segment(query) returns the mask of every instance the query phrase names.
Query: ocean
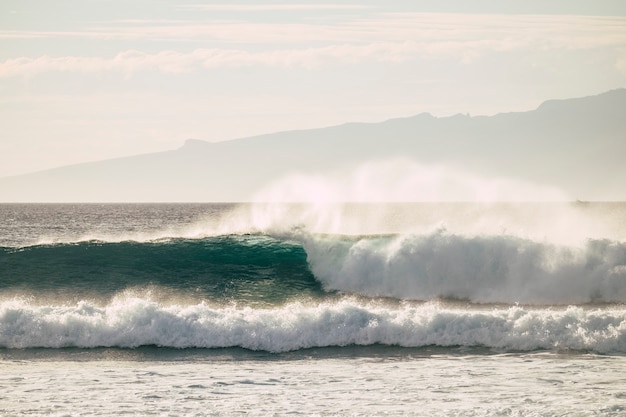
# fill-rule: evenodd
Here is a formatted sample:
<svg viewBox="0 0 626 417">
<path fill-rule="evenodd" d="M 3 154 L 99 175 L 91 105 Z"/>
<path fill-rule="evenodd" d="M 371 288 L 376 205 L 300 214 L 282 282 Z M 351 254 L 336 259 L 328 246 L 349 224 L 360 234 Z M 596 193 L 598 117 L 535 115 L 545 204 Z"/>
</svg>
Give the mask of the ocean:
<svg viewBox="0 0 626 417">
<path fill-rule="evenodd" d="M 626 416 L 626 203 L 567 203 L 135 204 L 0 204 L 0 416 L 116 416 L 120 415 L 209 416 L 372 416 Z"/>
</svg>

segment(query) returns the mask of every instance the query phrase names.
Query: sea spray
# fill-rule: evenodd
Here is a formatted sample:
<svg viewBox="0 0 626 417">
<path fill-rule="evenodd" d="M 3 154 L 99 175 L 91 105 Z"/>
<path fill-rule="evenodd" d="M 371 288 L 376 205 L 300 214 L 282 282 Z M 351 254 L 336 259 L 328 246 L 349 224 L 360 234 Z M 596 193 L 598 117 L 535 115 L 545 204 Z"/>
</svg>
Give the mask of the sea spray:
<svg viewBox="0 0 626 417">
<path fill-rule="evenodd" d="M 411 203 L 386 203 L 320 202 L 298 203 L 258 202 L 238 206 L 218 219 L 194 224 L 183 236 L 197 237 L 228 234 L 257 233 L 284 236 L 297 232 L 337 235 L 416 234 L 425 234 L 444 229 L 451 233 L 468 236 L 485 236 L 505 235 L 569 246 L 582 246 L 588 239 L 626 241 L 626 223 L 621 212 L 610 203 L 595 205 L 591 207 L 582 204 L 558 202 L 534 203 L 505 202 L 495 203 L 462 203 L 458 202 L 438 203 L 415 202 Z"/>
<path fill-rule="evenodd" d="M 245 204 L 219 204 L 191 205 L 190 214 L 181 209 L 188 205 L 162 205 L 162 210 L 172 219 L 171 224 L 164 226 L 162 220 L 140 217 L 142 204 L 103 205 L 92 207 L 97 215 L 71 227 L 55 228 L 53 218 L 41 226 L 39 234 L 30 237 L 28 228 L 21 227 L 19 222 L 3 224 L 0 246 L 13 247 L 94 241 L 107 242 L 150 242 L 174 239 L 199 239 L 219 236 L 261 234 L 285 237 L 295 233 L 351 235 L 402 234 L 424 234 L 443 229 L 455 234 L 472 236 L 481 235 L 508 235 L 540 241 L 546 241 L 563 245 L 583 245 L 587 239 L 608 239 L 626 242 L 626 223 L 618 203 L 597 203 L 591 204 L 555 202 L 535 203 L 508 202 L 480 203 L 441 202 L 385 203 L 323 202 L 288 203 L 259 201 Z M 116 225 L 115 211 L 122 211 L 127 218 L 128 226 Z M 75 209 L 70 205 L 57 205 L 64 217 L 70 217 Z M 36 205 L 9 207 L 9 209 L 33 211 L 32 216 L 39 210 Z M 156 210 L 152 205 L 146 205 L 145 209 Z M 182 211 L 179 218 L 174 217 L 177 211 Z"/>
<path fill-rule="evenodd" d="M 290 203 L 295 202 L 319 204 L 351 202 L 356 203 L 456 202 L 483 202 L 562 201 L 570 200 L 565 193 L 555 187 L 534 184 L 529 182 L 510 178 L 490 178 L 449 165 L 439 164 L 423 164 L 409 158 L 398 157 L 369 161 L 354 165 L 347 164 L 344 168 L 323 174 L 305 173 L 294 173 L 267 185 L 257 192 L 254 201 L 261 202 Z"/>
</svg>

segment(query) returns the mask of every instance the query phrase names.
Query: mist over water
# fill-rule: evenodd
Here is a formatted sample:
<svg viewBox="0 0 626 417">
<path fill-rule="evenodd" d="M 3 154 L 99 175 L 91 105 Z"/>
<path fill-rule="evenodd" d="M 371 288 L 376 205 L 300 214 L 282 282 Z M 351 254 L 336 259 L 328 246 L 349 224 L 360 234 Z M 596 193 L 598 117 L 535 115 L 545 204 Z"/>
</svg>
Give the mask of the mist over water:
<svg viewBox="0 0 626 417">
<path fill-rule="evenodd" d="M 590 238 L 607 238 L 620 240 L 626 238 L 626 226 L 616 205 L 589 206 L 582 203 L 572 204 L 573 200 L 558 189 L 505 178 L 493 179 L 443 166 L 426 166 L 403 158 L 361 165 L 326 175 L 295 174 L 267 186 L 258 192 L 253 203 L 236 209 L 216 222 L 200 226 L 199 233 L 216 234 L 236 232 L 288 233 L 296 229 L 304 233 L 361 235 L 376 234 L 426 234 L 438 231 L 471 236 L 482 235 L 507 235 L 562 244 L 580 245 Z"/>
<path fill-rule="evenodd" d="M 427 167 L 404 159 L 363 165 L 355 169 L 326 176 L 295 175 L 271 185 L 259 192 L 256 203 L 238 208 L 219 224 L 228 231 L 264 233 L 296 240 L 304 247 L 312 273 L 326 289 L 377 297 L 381 296 L 415 300 L 460 299 L 481 303 L 519 303 L 539 305 L 626 301 L 626 217 L 620 204 L 591 204 L 569 201 L 559 190 L 506 179 L 495 180 L 443 167 Z"/>
<path fill-rule="evenodd" d="M 240 204 L 190 204 L 184 212 L 179 211 L 176 204 L 160 205 L 127 205 L 124 211 L 117 213 L 107 210 L 107 205 L 65 205 L 62 218 L 55 224 L 41 222 L 33 216 L 28 217 L 29 210 L 8 212 L 11 221 L 16 220 L 15 227 L 0 237 L 0 244 L 19 245 L 99 240 L 108 242 L 129 240 L 141 242 L 172 238 L 197 238 L 235 234 L 259 233 L 266 234 L 329 234 L 352 235 L 389 234 L 426 234 L 442 232 L 467 236 L 490 235 L 507 235 L 567 245 L 583 245 L 587 239 L 603 239 L 622 240 L 626 238 L 626 227 L 619 204 L 577 203 L 555 187 L 541 186 L 508 178 L 490 178 L 450 167 L 423 165 L 410 160 L 399 158 L 352 166 L 329 174 L 294 174 L 268 185 L 258 191 L 252 202 Z M 17 230 L 20 220 L 35 222 L 35 235 L 25 243 L 26 230 Z M 100 210 L 83 209 L 101 206 Z"/>
<path fill-rule="evenodd" d="M 561 348 L 602 352 L 624 352 L 626 285 L 626 206 L 621 203 L 584 203 L 561 200 L 562 193 L 508 180 L 488 181 L 474 175 L 398 161 L 364 166 L 326 177 L 293 176 L 258 192 L 257 202 L 244 204 L 146 205 L 1 205 L 4 226 L 0 263 L 4 281 L 0 290 L 1 347 L 134 347 L 150 344 L 172 347 L 240 347 L 278 352 L 315 347 L 376 344 L 410 346 L 484 346 L 495 349 L 514 350 Z M 470 201 L 458 202 L 454 197 L 473 196 Z"/>
<path fill-rule="evenodd" d="M 490 178 L 451 166 L 441 165 L 425 165 L 410 159 L 395 158 L 363 163 L 330 173 L 313 175 L 303 174 L 293 174 L 266 186 L 257 193 L 255 200 L 263 202 L 306 202 L 315 204 L 337 202 L 366 202 L 375 203 L 414 202 L 507 202 L 569 201 L 569 197 L 556 187 L 534 184 L 524 181 L 506 178 Z"/>
</svg>

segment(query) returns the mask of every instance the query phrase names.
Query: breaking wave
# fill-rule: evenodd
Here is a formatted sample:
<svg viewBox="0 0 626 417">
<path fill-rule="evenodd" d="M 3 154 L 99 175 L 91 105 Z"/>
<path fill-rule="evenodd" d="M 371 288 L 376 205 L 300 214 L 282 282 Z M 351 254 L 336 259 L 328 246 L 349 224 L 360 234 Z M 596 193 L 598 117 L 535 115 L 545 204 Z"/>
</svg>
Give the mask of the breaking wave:
<svg viewBox="0 0 626 417">
<path fill-rule="evenodd" d="M 2 291 L 16 293 L 56 292 L 75 296 L 71 300 L 95 294 L 113 296 L 126 289 L 153 286 L 195 295 L 197 301 L 225 299 L 234 303 L 257 301 L 278 305 L 305 295 L 324 297 L 323 290 L 372 297 L 390 297 L 405 300 L 459 299 L 477 303 L 520 303 L 530 305 L 604 303 L 626 303 L 626 243 L 606 239 L 590 240 L 579 246 L 567 246 L 506 235 L 474 236 L 459 235 L 440 230 L 431 233 L 416 235 L 373 235 L 363 236 L 317 235 L 295 232 L 291 236 L 235 235 L 147 242 L 88 242 L 35 246 L 24 248 L 7 248 L 0 250 L 0 266 L 3 272 Z"/>
<path fill-rule="evenodd" d="M 236 347 L 273 352 L 348 345 L 441 346 L 484 347 L 498 351 L 568 350 L 626 354 L 626 242 L 597 228 L 598 237 L 584 239 L 543 239 L 532 233 L 463 230 L 434 226 L 430 218 L 423 223 L 431 226 L 406 229 L 398 224 L 391 233 L 373 223 L 371 232 L 364 216 L 355 216 L 353 229 L 347 211 L 320 218 L 315 210 L 299 217 L 272 207 L 238 228 L 226 223 L 224 233 L 201 227 L 150 239 L 64 239 L 43 244 L 0 247 L 0 348 L 133 347 L 152 345 L 174 348 L 217 348 Z M 359 233 L 343 233 L 334 226 L 363 231 Z M 286 227 L 276 227 L 276 219 L 282 219 Z"/>
<path fill-rule="evenodd" d="M 273 352 L 281 352 L 316 347 L 381 344 L 408 347 L 439 346 L 477 346 L 506 351 L 525 351 L 546 349 L 588 351 L 603 353 L 626 353 L 626 310 L 620 308 L 591 310 L 575 307 L 564 309 L 531 309 L 514 306 L 506 308 L 479 308 L 467 309 L 448 307 L 436 302 L 422 304 L 361 301 L 350 298 L 313 304 L 295 302 L 274 308 L 259 308 L 216 307 L 206 304 L 164 306 L 148 299 L 120 297 L 103 307 L 85 301 L 72 306 L 36 306 L 20 300 L 6 301 L 0 304 L 0 346 L 7 348 L 119 347 L 130 348 L 148 345 L 176 348 L 213 348 L 236 347 Z"/>
<path fill-rule="evenodd" d="M 565 246 L 505 235 L 487 236 L 462 236 L 439 231 L 430 234 L 357 238 L 320 237 L 306 240 L 304 244 L 312 272 L 325 288 L 364 295 L 392 297 L 403 299 L 428 300 L 439 298 L 461 299 L 481 303 L 570 304 L 597 302 L 626 302 L 626 244 L 609 240 L 589 240 L 581 246 Z"/>
</svg>

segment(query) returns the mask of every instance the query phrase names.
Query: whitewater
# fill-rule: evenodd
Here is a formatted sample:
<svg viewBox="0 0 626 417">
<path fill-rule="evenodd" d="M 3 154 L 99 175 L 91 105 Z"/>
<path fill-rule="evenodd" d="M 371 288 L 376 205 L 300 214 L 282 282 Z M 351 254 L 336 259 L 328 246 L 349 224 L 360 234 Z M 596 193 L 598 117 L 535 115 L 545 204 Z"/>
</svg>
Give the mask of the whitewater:
<svg viewBox="0 0 626 417">
<path fill-rule="evenodd" d="M 626 371 L 626 206 L 622 203 L 508 203 L 284 204 L 0 204 L 0 415 L 118 415 L 123 412 L 141 415 L 282 415 L 292 413 L 316 415 L 625 415 Z"/>
</svg>

